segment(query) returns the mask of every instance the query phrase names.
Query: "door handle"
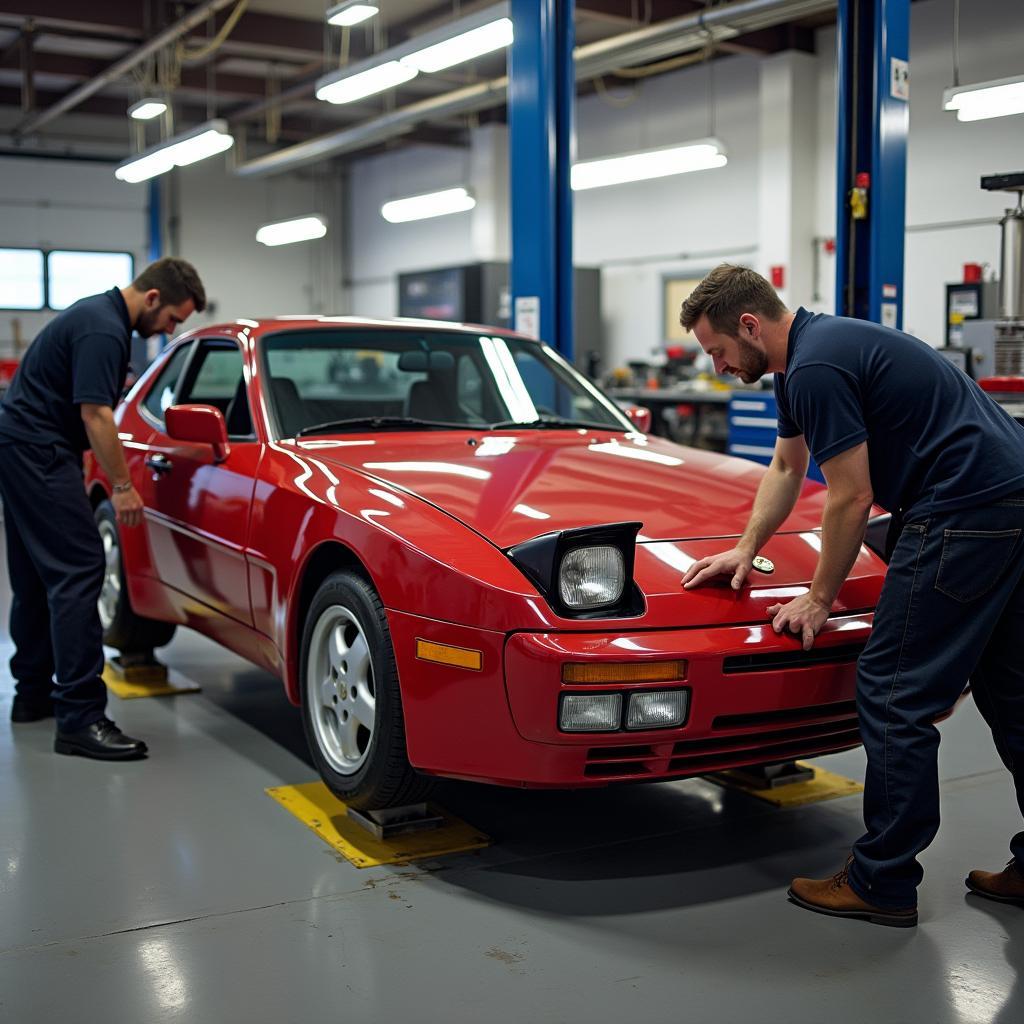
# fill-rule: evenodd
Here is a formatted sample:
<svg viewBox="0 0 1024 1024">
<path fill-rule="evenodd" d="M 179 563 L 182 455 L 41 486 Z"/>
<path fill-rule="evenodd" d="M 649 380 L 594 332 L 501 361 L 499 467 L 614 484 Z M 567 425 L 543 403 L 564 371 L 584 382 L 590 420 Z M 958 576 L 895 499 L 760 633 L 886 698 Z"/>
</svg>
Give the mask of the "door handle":
<svg viewBox="0 0 1024 1024">
<path fill-rule="evenodd" d="M 160 475 L 171 471 L 173 467 L 173 463 L 164 455 L 160 454 L 155 454 L 146 458 L 145 465 L 156 474 Z"/>
</svg>

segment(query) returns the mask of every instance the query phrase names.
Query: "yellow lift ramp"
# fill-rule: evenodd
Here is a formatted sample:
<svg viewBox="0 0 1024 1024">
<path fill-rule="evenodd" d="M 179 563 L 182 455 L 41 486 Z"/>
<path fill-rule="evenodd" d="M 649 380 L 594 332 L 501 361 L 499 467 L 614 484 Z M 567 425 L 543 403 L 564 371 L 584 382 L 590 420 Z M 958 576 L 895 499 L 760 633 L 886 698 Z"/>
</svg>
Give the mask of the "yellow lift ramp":
<svg viewBox="0 0 1024 1024">
<path fill-rule="evenodd" d="M 751 769 L 740 769 L 715 773 L 705 776 L 710 781 L 740 791 L 778 807 L 795 807 L 853 795 L 863 792 L 863 785 L 857 781 L 840 776 L 808 762 L 799 761 Z"/>
<path fill-rule="evenodd" d="M 479 849 L 490 845 L 490 838 L 460 819 L 433 805 L 419 804 L 369 814 L 357 812 L 340 800 L 320 781 L 299 785 L 268 788 L 266 793 L 280 804 L 356 867 L 362 868 L 401 863 Z"/>
<path fill-rule="evenodd" d="M 102 676 L 109 690 L 122 699 L 133 699 L 146 697 L 165 696 L 199 692 L 201 688 L 196 684 L 185 682 L 171 682 L 167 667 L 150 656 L 128 660 L 116 657 L 109 658 L 106 662 Z"/>
</svg>

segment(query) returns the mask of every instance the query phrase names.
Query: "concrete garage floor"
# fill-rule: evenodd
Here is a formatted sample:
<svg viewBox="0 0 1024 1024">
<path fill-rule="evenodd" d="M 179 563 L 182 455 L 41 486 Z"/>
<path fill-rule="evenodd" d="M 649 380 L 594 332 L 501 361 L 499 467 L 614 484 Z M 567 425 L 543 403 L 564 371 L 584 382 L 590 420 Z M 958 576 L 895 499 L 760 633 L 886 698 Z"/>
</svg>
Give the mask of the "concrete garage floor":
<svg viewBox="0 0 1024 1024">
<path fill-rule="evenodd" d="M 611 1022 L 874 1022 L 878 1023 L 1024 1021 L 1024 912 L 966 896 L 962 880 L 968 868 L 1002 866 L 1010 833 L 1020 826 L 1007 775 L 999 765 L 984 725 L 971 703 L 942 727 L 943 830 L 926 853 L 920 928 L 906 931 L 826 918 L 790 907 L 783 894 L 794 873 L 831 874 L 861 830 L 858 797 L 783 811 L 701 780 L 576 793 L 529 792 L 446 782 L 436 800 L 495 838 L 484 852 L 397 868 L 355 869 L 263 793 L 265 787 L 313 780 L 297 713 L 286 702 L 278 681 L 186 631 L 163 652 L 167 663 L 203 686 L 201 695 L 126 701 L 111 697 L 111 717 L 152 747 L 149 761 L 118 766 L 52 754 L 52 722 L 10 727 L 9 640 L 0 651 L 0 1020 L 14 1024 L 73 1020 L 87 1024 L 286 1022 Z M 860 777 L 864 756 L 857 752 L 821 760 L 831 770 Z M 0 612 L 6 625 L 6 570 Z"/>
</svg>

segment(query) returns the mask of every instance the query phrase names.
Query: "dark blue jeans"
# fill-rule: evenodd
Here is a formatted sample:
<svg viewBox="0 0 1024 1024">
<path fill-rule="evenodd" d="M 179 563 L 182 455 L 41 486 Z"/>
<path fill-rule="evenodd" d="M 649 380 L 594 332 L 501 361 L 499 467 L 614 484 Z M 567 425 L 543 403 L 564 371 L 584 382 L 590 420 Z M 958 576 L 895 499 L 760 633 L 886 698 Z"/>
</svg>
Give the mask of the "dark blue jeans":
<svg viewBox="0 0 1024 1024">
<path fill-rule="evenodd" d="M 70 451 L 51 445 L 0 443 L 0 490 L 4 505 L 4 522 L 12 597 L 10 620 L 11 636 L 16 649 L 10 665 L 19 695 L 36 704 L 53 696 L 58 730 L 69 732 L 80 729 L 105 716 L 106 688 L 101 676 L 104 664 L 101 626 L 97 605 L 104 577 L 105 554 L 84 487 L 81 459 Z"/>
<path fill-rule="evenodd" d="M 865 834 L 854 844 L 849 883 L 862 898 L 879 907 L 896 908 L 916 905 L 916 888 L 924 874 L 915 857 L 931 843 L 939 827 L 938 733 L 933 720 L 951 708 L 969 682 L 977 705 L 992 731 L 1000 758 L 1013 775 L 1018 804 L 1024 808 L 1024 492 L 982 506 L 943 513 L 906 523 L 893 552 L 870 639 L 858 663 L 857 701 L 861 733 L 868 759 L 864 798 Z M 1024 867 L 1024 830 L 1012 838 L 1011 850 L 1018 865 Z"/>
</svg>

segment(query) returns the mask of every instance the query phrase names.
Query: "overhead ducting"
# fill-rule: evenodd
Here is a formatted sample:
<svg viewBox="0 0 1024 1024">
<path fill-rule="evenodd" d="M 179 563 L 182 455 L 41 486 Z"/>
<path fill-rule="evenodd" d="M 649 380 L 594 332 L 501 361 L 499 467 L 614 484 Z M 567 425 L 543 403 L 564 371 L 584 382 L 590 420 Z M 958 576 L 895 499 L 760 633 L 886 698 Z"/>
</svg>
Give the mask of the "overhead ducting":
<svg viewBox="0 0 1024 1024">
<path fill-rule="evenodd" d="M 21 137 L 34 132 L 60 115 L 73 109 L 102 88 L 122 77 L 148 58 L 206 21 L 208 17 L 237 0 L 207 0 L 174 24 L 166 28 L 141 46 L 127 54 L 99 74 L 85 82 L 49 107 L 26 118 L 13 129 L 13 136 Z"/>
<path fill-rule="evenodd" d="M 711 41 L 724 42 L 745 33 L 833 10 L 837 0 L 737 0 L 576 48 L 574 53 L 576 81 L 585 81 L 615 70 L 701 49 Z M 420 101 L 383 115 L 250 160 L 235 167 L 235 174 L 247 177 L 272 175 L 371 146 L 412 130 L 417 124 L 476 112 L 505 103 L 509 77 L 503 76 Z M 387 60 L 387 51 L 377 56 Z"/>
</svg>

